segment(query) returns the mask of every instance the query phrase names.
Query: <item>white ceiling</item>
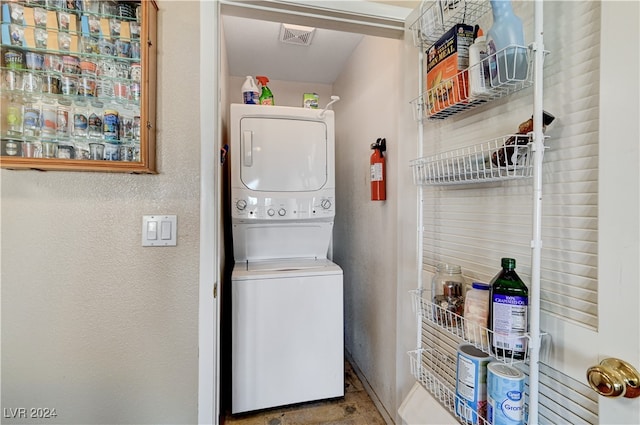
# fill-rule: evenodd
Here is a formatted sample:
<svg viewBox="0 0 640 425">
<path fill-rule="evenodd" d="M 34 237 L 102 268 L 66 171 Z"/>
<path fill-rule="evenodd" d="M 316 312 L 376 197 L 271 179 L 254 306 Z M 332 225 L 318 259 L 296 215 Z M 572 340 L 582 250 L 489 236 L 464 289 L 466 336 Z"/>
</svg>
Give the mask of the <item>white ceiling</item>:
<svg viewBox="0 0 640 425">
<path fill-rule="evenodd" d="M 265 21 L 233 16 L 223 16 L 223 21 L 228 57 L 229 71 L 232 76 L 265 75 L 274 80 L 331 84 L 336 80 L 344 64 L 363 37 L 363 35 L 316 28 L 310 46 L 296 45 L 279 42 L 280 29 L 281 23 Z"/>
<path fill-rule="evenodd" d="M 222 22 L 227 52 L 230 76 L 265 75 L 272 80 L 328 84 L 332 84 L 337 78 L 351 54 L 364 37 L 358 26 L 341 25 L 349 31 L 321 28 L 322 20 L 314 20 L 316 30 L 309 46 L 283 43 L 279 41 L 281 23 L 301 25 L 309 25 L 309 20 L 294 14 L 281 13 L 277 15 L 278 20 L 274 20 L 274 16 L 265 15 L 267 19 L 225 14 L 223 9 Z M 390 11 L 403 18 L 412 10 L 405 6 L 414 6 L 419 1 L 387 2 L 376 2 L 375 6 L 385 8 L 382 13 Z M 348 4 L 350 8 L 356 3 L 352 1 L 332 2 L 335 10 L 335 4 Z M 394 6 L 380 5 L 376 3 L 390 3 Z"/>
</svg>

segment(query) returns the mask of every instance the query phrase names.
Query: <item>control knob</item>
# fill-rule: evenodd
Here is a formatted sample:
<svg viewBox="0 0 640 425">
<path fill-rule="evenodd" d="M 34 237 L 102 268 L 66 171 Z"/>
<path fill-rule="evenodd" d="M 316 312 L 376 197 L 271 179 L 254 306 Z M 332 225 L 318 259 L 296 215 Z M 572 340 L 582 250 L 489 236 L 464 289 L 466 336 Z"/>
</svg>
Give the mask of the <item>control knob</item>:
<svg viewBox="0 0 640 425">
<path fill-rule="evenodd" d="M 325 209 L 329 209 L 331 206 L 332 205 L 330 200 L 328 199 L 323 199 L 321 202 L 321 207 Z"/>
<path fill-rule="evenodd" d="M 267 210 L 267 214 L 271 217 L 275 215 L 275 213 L 274 209 L 271 209 L 271 208 Z"/>
<path fill-rule="evenodd" d="M 279 209 L 278 212 L 279 216 L 284 216 L 286 214 L 286 210 L 283 208 Z"/>
<path fill-rule="evenodd" d="M 241 211 L 245 209 L 247 207 L 247 203 L 246 200 L 242 199 L 241 199 L 236 202 L 236 208 Z"/>
</svg>

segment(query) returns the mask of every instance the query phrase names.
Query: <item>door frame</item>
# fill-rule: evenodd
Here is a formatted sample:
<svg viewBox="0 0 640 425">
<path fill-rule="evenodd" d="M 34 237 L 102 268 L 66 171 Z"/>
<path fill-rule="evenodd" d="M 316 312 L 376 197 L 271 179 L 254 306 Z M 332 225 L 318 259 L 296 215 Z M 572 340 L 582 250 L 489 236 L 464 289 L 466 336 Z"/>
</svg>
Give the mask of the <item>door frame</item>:
<svg viewBox="0 0 640 425">
<path fill-rule="evenodd" d="M 219 230 L 221 203 L 220 184 L 221 178 L 217 160 L 221 133 L 219 74 L 219 2 L 200 2 L 200 106 L 200 229 L 199 276 L 198 383 L 198 424 L 218 424 L 219 414 L 220 353 L 219 340 L 220 312 L 220 297 L 215 295 L 219 292 L 220 264 L 220 255 Z"/>
</svg>

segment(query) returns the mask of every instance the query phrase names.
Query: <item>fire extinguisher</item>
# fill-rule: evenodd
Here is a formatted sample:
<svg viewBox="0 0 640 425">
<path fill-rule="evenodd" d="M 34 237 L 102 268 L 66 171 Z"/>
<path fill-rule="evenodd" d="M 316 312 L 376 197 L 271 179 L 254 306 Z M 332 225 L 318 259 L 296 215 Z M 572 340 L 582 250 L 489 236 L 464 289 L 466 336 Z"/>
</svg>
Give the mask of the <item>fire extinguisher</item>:
<svg viewBox="0 0 640 425">
<path fill-rule="evenodd" d="M 386 167 L 384 153 L 386 150 L 386 138 L 378 138 L 376 142 L 371 145 L 371 149 L 374 151 L 371 156 L 370 161 L 371 183 L 371 201 L 382 201 L 386 200 L 386 189 L 385 185 L 386 173 Z"/>
</svg>

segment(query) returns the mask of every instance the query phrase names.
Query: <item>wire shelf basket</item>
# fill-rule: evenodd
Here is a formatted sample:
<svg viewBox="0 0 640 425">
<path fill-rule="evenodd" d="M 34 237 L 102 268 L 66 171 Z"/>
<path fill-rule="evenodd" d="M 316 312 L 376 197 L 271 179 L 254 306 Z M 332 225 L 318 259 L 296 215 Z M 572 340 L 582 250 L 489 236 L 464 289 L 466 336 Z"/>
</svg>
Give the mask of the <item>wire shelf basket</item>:
<svg viewBox="0 0 640 425">
<path fill-rule="evenodd" d="M 418 120 L 424 117 L 434 120 L 441 120 L 449 118 L 459 113 L 509 95 L 533 85 L 533 60 L 534 56 L 530 47 L 511 45 L 489 56 L 467 69 L 461 71 L 452 77 L 441 81 L 434 87 L 429 87 L 419 96 L 411 101 L 414 106 L 414 118 Z"/>
<path fill-rule="evenodd" d="M 427 4 L 423 2 L 421 7 L 420 16 L 410 26 L 413 35 L 414 45 L 417 46 L 430 45 L 436 42 L 442 34 L 456 24 L 472 24 L 476 22 L 486 13 L 490 10 L 490 2 L 485 0 L 440 0 Z"/>
<path fill-rule="evenodd" d="M 411 290 L 414 312 L 435 326 L 460 340 L 472 345 L 478 349 L 492 356 L 497 360 L 510 365 L 524 363 L 528 359 L 529 335 L 517 336 L 508 336 L 495 333 L 487 328 L 465 318 L 425 299 L 423 295 L 424 290 Z M 495 350 L 491 345 L 494 339 L 503 341 L 508 346 L 512 347 L 520 345 L 524 351 L 524 358 L 517 358 L 515 350 Z"/>
<path fill-rule="evenodd" d="M 532 143 L 530 135 L 516 134 L 511 134 L 482 143 L 437 154 L 432 156 L 415 159 L 410 162 L 413 172 L 413 177 L 415 185 L 448 185 L 477 183 L 528 178 L 532 177 L 532 170 L 531 149 Z"/>
<path fill-rule="evenodd" d="M 466 401 L 456 395 L 456 391 L 455 384 L 451 384 L 441 380 L 440 376 L 449 376 L 451 368 L 455 377 L 456 359 L 448 355 L 433 349 L 418 349 L 407 352 L 410 358 L 412 376 L 422 384 L 426 390 L 430 392 L 436 400 L 462 423 L 471 423 L 479 425 L 489 425 L 487 419 L 467 405 Z"/>
</svg>

